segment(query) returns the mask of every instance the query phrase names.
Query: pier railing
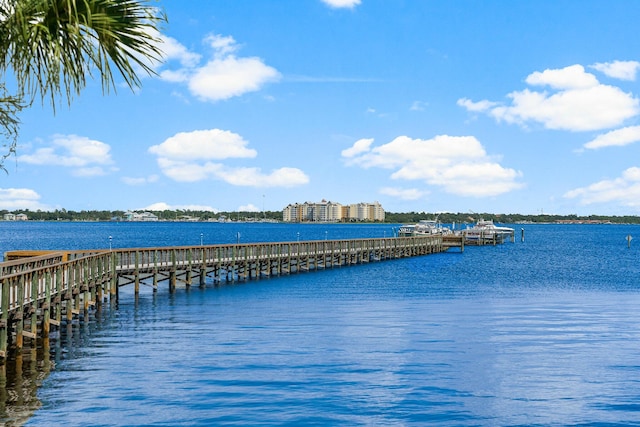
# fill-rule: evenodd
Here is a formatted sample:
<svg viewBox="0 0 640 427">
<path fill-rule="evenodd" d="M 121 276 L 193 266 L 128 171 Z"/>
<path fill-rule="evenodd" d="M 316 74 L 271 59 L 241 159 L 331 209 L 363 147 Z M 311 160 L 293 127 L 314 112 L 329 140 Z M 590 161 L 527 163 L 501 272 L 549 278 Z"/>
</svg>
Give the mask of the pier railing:
<svg viewBox="0 0 640 427">
<path fill-rule="evenodd" d="M 0 357 L 5 357 L 9 347 L 22 348 L 25 339 L 48 338 L 51 325 L 57 326 L 64 321 L 71 322 L 75 316 L 87 316 L 90 308 L 100 303 L 108 296 L 117 298 L 120 286 L 134 284 L 134 293 L 138 295 L 140 283 L 149 283 L 156 291 L 159 283 L 167 282 L 170 292 L 174 292 L 179 283 L 190 287 L 196 278 L 200 286 L 205 286 L 208 281 L 215 284 L 287 274 L 443 252 L 452 247 L 465 247 L 462 238 L 445 240 L 442 236 L 422 236 L 364 239 L 253 243 L 200 246 L 47 252 L 37 251 L 10 251 L 5 256 L 9 261 L 0 264 Z"/>
</svg>

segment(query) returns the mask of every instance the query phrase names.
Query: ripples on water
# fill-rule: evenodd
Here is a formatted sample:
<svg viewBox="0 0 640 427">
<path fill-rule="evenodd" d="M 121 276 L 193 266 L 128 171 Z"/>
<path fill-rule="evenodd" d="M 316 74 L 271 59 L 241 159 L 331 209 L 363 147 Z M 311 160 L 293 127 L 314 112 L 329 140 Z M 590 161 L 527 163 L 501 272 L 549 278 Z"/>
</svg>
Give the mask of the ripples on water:
<svg viewBox="0 0 640 427">
<path fill-rule="evenodd" d="M 493 247 L 467 248 L 464 254 L 450 253 L 327 270 L 202 289 L 179 290 L 170 296 L 164 287 L 154 296 L 147 288 L 136 305 L 129 289 L 123 289 L 118 310 L 105 307 L 100 317 L 64 330 L 53 354 L 55 368 L 44 380 L 37 394 L 42 406 L 27 425 L 114 425 L 499 425 L 640 425 L 640 324 L 638 282 L 638 248 L 627 249 L 624 237 L 639 228 L 527 226 L 527 241 Z"/>
</svg>

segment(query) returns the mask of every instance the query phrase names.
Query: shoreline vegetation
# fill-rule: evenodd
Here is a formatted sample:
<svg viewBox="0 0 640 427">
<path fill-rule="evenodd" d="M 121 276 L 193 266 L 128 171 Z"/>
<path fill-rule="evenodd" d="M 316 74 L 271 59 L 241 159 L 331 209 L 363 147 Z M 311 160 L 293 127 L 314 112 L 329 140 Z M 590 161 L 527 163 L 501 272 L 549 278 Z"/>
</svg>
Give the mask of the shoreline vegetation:
<svg viewBox="0 0 640 427">
<path fill-rule="evenodd" d="M 539 214 L 532 215 L 520 214 L 472 213 L 439 213 L 417 212 L 400 213 L 386 212 L 384 223 L 415 223 L 424 219 L 436 219 L 443 223 L 467 224 L 476 222 L 481 219 L 492 220 L 497 223 L 526 224 L 546 224 L 550 223 L 569 224 L 640 224 L 640 216 L 632 215 L 613 216 L 599 215 L 580 216 L 575 214 L 567 215 Z M 158 221 L 170 222 L 282 222 L 282 211 L 236 212 L 223 212 L 180 210 L 152 211 Z M 126 221 L 125 216 L 126 212 L 121 210 L 109 211 L 102 210 L 80 211 L 69 211 L 65 209 L 50 211 L 44 211 L 18 210 L 14 211 L 0 210 L 0 220 L 10 214 L 16 216 L 21 214 L 25 215 L 28 221 L 78 221 L 85 222 Z M 303 221 L 312 225 L 315 221 Z M 366 223 L 371 221 L 361 221 Z"/>
</svg>

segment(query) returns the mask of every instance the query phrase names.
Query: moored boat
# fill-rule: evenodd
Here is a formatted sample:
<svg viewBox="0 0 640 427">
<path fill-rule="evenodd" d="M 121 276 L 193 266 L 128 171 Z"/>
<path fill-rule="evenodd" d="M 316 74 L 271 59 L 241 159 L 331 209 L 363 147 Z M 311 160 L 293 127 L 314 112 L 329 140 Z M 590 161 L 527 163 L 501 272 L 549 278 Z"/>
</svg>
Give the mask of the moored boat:
<svg viewBox="0 0 640 427">
<path fill-rule="evenodd" d="M 421 220 L 416 224 L 402 225 L 399 230 L 399 236 L 402 237 L 412 236 L 435 235 L 441 235 L 452 234 L 452 231 L 448 228 L 441 225 L 438 221 L 434 220 Z"/>
<path fill-rule="evenodd" d="M 507 237 L 513 238 L 515 231 L 513 228 L 500 226 L 495 225 L 492 220 L 479 220 L 475 225 L 462 231 L 466 241 L 475 241 L 479 243 L 486 243 L 490 242 L 499 243 L 503 243 Z"/>
</svg>

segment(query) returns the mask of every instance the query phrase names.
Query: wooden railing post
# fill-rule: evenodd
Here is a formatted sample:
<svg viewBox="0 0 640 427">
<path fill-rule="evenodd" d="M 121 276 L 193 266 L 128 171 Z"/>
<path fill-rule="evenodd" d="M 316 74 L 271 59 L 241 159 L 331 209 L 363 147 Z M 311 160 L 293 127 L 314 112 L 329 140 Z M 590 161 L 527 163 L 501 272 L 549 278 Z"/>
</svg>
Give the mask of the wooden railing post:
<svg viewBox="0 0 640 427">
<path fill-rule="evenodd" d="M 24 286 L 25 276 L 20 276 L 18 283 L 17 301 L 18 305 L 16 311 L 15 317 L 16 321 L 16 347 L 21 350 L 23 346 L 23 339 L 22 335 L 23 329 L 23 318 L 24 296 Z"/>
<path fill-rule="evenodd" d="M 10 329 L 10 325 L 8 323 L 9 301 L 10 297 L 10 281 L 6 278 L 1 281 L 2 286 L 0 308 L 1 312 L 0 317 L 0 357 L 6 358 L 8 343 L 8 333 Z"/>
<path fill-rule="evenodd" d="M 176 273 L 177 269 L 176 260 L 176 254 L 175 249 L 171 249 L 171 267 L 169 281 L 169 291 L 170 293 L 174 293 L 176 289 Z"/>
<path fill-rule="evenodd" d="M 137 249 L 135 252 L 135 260 L 134 281 L 134 291 L 135 295 L 139 295 L 140 284 L 139 273 L 139 252 Z"/>
<path fill-rule="evenodd" d="M 157 292 L 158 288 L 158 250 L 154 250 L 154 261 L 153 276 L 152 281 L 153 293 Z"/>
<path fill-rule="evenodd" d="M 111 280 L 110 293 L 110 297 L 113 298 L 117 297 L 118 279 L 117 267 L 116 260 L 116 253 L 113 251 L 110 252 L 111 258 Z"/>
<path fill-rule="evenodd" d="M 203 247 L 201 250 L 201 262 L 200 273 L 199 286 L 201 287 L 205 287 L 206 285 L 207 264 L 206 263 L 206 248 Z"/>
<path fill-rule="evenodd" d="M 46 339 L 49 337 L 50 327 L 50 316 L 51 294 L 51 289 L 53 286 L 53 280 L 50 270 L 47 269 L 45 279 L 45 301 L 42 307 L 43 311 L 42 317 L 42 337 Z"/>
<path fill-rule="evenodd" d="M 193 249 L 189 248 L 186 253 L 187 261 L 186 272 L 186 276 L 185 283 L 187 287 L 191 286 L 192 279 L 191 275 L 192 271 L 191 272 L 192 258 L 192 250 Z"/>
</svg>

